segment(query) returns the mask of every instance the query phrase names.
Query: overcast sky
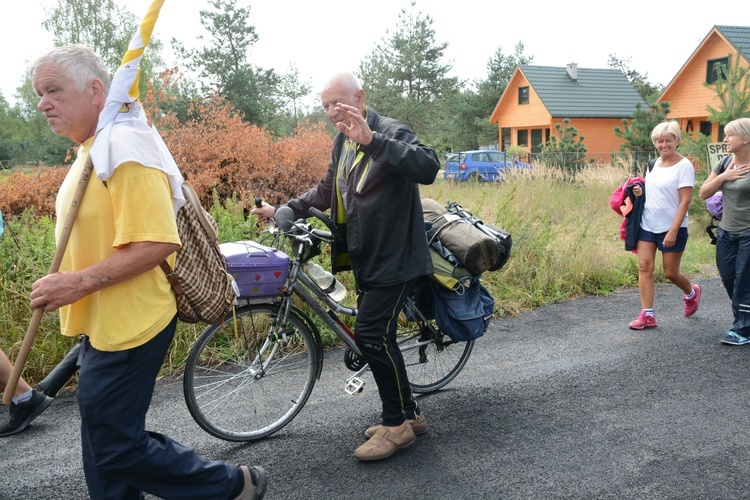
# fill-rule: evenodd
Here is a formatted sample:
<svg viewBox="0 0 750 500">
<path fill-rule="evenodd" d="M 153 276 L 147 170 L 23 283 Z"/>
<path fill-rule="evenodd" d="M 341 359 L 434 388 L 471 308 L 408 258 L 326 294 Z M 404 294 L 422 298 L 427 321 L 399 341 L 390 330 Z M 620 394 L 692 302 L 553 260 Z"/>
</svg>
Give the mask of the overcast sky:
<svg viewBox="0 0 750 500">
<path fill-rule="evenodd" d="M 568 2 L 557 0 L 511 1 L 466 0 L 417 0 L 413 11 L 432 16 L 437 42 L 448 42 L 445 62 L 453 65 L 453 75 L 466 79 L 484 79 L 487 74 L 487 62 L 499 46 L 506 55 L 511 55 L 518 40 L 525 44 L 525 54 L 534 57 L 533 64 L 564 67 L 572 61 L 585 68 L 607 68 L 609 53 L 630 61 L 630 68 L 647 75 L 650 82 L 667 85 L 714 25 L 748 25 L 748 4 L 739 0 L 726 0 L 716 4 L 704 4 L 700 10 L 688 2 L 660 2 L 637 0 L 618 3 L 587 0 Z M 292 63 L 317 90 L 331 74 L 341 70 L 355 70 L 376 44 L 396 28 L 401 9 L 410 9 L 410 0 L 347 1 L 343 0 L 238 0 L 238 5 L 250 7 L 250 23 L 260 38 L 249 56 L 254 65 L 286 73 Z M 52 46 L 51 35 L 41 27 L 45 12 L 57 4 L 57 0 L 2 0 L 3 26 L 0 35 L 6 61 L 0 75 L 0 89 L 10 103 L 30 61 Z M 164 43 L 167 63 L 174 64 L 169 48 L 172 36 L 191 48 L 197 45 L 196 35 L 205 34 L 199 20 L 199 10 L 211 9 L 208 0 L 165 0 L 154 34 Z M 142 19 L 152 0 L 114 0 Z"/>
</svg>

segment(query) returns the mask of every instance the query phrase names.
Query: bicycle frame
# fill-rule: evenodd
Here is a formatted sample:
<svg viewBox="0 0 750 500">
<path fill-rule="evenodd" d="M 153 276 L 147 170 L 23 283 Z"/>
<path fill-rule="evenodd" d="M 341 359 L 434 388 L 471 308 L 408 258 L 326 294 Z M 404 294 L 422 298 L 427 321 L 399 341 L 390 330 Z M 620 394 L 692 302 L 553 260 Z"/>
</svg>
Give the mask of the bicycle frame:
<svg viewBox="0 0 750 500">
<path fill-rule="evenodd" d="M 287 232 L 282 236 L 294 239 L 299 243 L 296 254 L 293 259 L 286 286 L 280 297 L 280 324 L 285 324 L 292 305 L 291 295 L 296 295 L 325 323 L 338 338 L 342 341 L 358 356 L 364 358 L 355 341 L 353 332 L 341 320 L 336 313 L 356 318 L 358 312 L 357 308 L 348 307 L 332 300 L 303 269 L 304 256 L 310 247 L 314 245 L 313 238 L 317 238 L 321 241 L 330 242 L 333 237 L 330 233 L 318 230 L 303 230 L 303 234 L 291 234 Z M 362 392 L 365 382 L 361 377 L 369 370 L 369 366 L 366 362 L 363 367 L 348 379 L 344 391 L 351 395 Z M 412 298 L 408 297 L 405 307 L 413 317 L 427 324 L 427 320 L 416 306 Z M 431 342 L 425 341 L 409 346 L 406 350 L 416 349 Z M 298 222 L 292 227 L 299 227 Z"/>
</svg>

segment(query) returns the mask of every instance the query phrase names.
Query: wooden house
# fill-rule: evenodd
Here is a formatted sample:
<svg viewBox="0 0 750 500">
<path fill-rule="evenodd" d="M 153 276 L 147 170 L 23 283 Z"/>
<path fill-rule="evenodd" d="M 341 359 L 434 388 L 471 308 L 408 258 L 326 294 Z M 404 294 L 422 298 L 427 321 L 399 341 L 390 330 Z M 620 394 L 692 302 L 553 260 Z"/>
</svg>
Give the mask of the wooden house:
<svg viewBox="0 0 750 500">
<path fill-rule="evenodd" d="M 739 66 L 748 67 L 750 52 L 750 27 L 718 26 L 713 27 L 660 95 L 657 102 L 669 101 L 670 111 L 666 118 L 679 121 L 682 130 L 688 133 L 699 132 L 711 138 L 712 142 L 724 140 L 723 126 L 709 121 L 707 106 L 719 109 L 719 100 L 713 84 L 717 81 L 717 69 L 728 66 L 730 56 L 735 57 L 739 54 Z"/>
<path fill-rule="evenodd" d="M 647 105 L 620 70 L 580 68 L 574 62 L 564 67 L 555 67 L 524 65 L 517 68 L 491 115 L 490 123 L 497 124 L 502 148 L 509 146 L 524 146 L 531 154 L 541 152 L 541 146 L 549 140 L 550 134 L 556 134 L 555 125 L 569 119 L 569 126 L 575 127 L 579 135 L 584 137 L 583 143 L 587 149 L 587 158 L 597 161 L 609 161 L 613 152 L 619 152 L 623 141 L 614 134 L 613 127 L 623 126 L 622 119 L 632 119 L 636 110 L 636 104 Z"/>
</svg>

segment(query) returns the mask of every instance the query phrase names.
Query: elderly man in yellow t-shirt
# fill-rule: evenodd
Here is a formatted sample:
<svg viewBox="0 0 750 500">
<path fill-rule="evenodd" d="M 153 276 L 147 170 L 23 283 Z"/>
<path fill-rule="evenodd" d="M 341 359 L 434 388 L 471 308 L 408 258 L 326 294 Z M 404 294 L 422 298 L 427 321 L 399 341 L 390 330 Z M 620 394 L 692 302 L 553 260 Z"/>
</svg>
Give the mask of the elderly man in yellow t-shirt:
<svg viewBox="0 0 750 500">
<path fill-rule="evenodd" d="M 154 155 L 148 154 L 157 147 L 149 140 L 150 135 L 130 126 L 112 127 L 105 149 L 114 168 L 106 183 L 91 175 L 59 271 L 33 283 L 30 306 L 48 311 L 60 309 L 62 334 L 70 336 L 84 335 L 79 375 L 78 398 L 82 423 L 82 449 L 84 470 L 90 498 L 142 498 L 143 491 L 165 498 L 263 498 L 266 486 L 266 473 L 260 468 L 206 460 L 166 436 L 145 430 L 145 417 L 159 370 L 176 329 L 176 299 L 159 264 L 165 259 L 174 266 L 174 252 L 180 247 L 169 177 Z M 35 91 L 41 97 L 37 108 L 44 113 L 53 131 L 80 144 L 78 156 L 59 191 L 56 204 L 58 238 L 84 165 L 96 139 L 97 124 L 109 90 L 109 77 L 100 57 L 82 45 L 55 48 L 32 63 L 29 71 Z"/>
</svg>

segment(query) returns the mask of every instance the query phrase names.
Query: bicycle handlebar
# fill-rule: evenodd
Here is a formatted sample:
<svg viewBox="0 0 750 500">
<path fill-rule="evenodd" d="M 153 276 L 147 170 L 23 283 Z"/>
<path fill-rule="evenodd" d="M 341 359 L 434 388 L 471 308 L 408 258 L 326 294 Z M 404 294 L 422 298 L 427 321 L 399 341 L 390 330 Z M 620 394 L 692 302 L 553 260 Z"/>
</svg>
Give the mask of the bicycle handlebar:
<svg viewBox="0 0 750 500">
<path fill-rule="evenodd" d="M 340 235 L 339 236 L 338 228 L 334 222 L 323 212 L 313 207 L 311 207 L 308 211 L 309 214 L 317 218 L 323 222 L 329 229 L 334 240 L 338 240 Z"/>
<path fill-rule="evenodd" d="M 293 210 L 287 206 L 282 206 L 276 211 L 274 219 L 278 228 L 285 233 L 291 233 L 296 231 L 300 236 L 304 235 L 306 237 L 312 236 L 320 240 L 331 242 L 335 239 L 335 233 L 313 228 L 302 218 L 295 220 L 295 216 Z M 318 210 L 313 208 L 310 213 L 322 220 L 327 226 L 335 228 L 333 222 L 324 214 Z"/>
</svg>

